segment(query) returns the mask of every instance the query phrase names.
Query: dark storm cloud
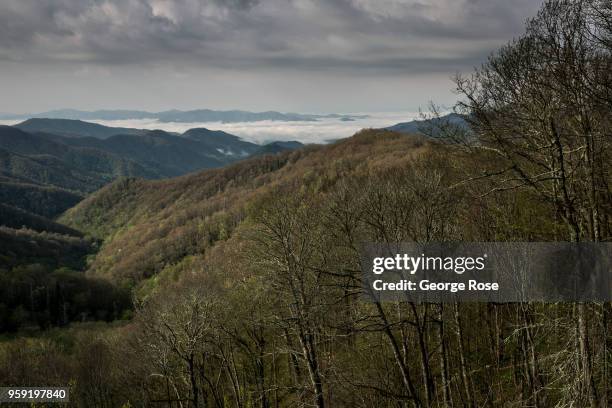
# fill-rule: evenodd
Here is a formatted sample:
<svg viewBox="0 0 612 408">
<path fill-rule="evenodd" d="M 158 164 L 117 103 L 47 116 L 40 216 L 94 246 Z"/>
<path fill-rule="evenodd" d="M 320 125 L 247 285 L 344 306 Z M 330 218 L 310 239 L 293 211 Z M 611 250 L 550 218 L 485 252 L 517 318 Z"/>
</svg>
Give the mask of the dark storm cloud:
<svg viewBox="0 0 612 408">
<path fill-rule="evenodd" d="M 262 0 L 4 0 L 0 4 L 0 60 L 9 60 L 21 64 L 54 62 L 90 64 L 114 66 L 121 65 L 181 63 L 186 66 L 226 68 L 359 71 L 426 73 L 457 70 L 475 65 L 491 50 L 520 32 L 526 15 L 532 15 L 538 6 L 538 2 L 530 0 Z"/>
</svg>

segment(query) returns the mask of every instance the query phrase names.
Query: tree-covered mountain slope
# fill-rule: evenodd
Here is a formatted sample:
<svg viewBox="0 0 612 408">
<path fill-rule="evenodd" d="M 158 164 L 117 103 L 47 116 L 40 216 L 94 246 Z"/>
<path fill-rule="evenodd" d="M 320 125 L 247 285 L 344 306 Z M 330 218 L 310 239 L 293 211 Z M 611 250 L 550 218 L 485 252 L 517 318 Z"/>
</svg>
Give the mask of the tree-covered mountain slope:
<svg viewBox="0 0 612 408">
<path fill-rule="evenodd" d="M 74 192 L 52 186 L 33 184 L 20 180 L 0 179 L 0 201 L 4 204 L 19 208 L 25 211 L 45 217 L 50 218 L 54 218 L 75 205 L 84 197 Z"/>
<path fill-rule="evenodd" d="M 16 127 L 27 132 L 36 133 L 36 132 L 49 133 L 70 137 L 92 137 L 100 139 L 105 139 L 114 135 L 121 134 L 143 134 L 147 131 L 140 129 L 118 127 L 109 127 L 94 123 L 87 122 L 79 120 L 52 118 L 30 118 L 16 125 Z"/>
<path fill-rule="evenodd" d="M 0 225 L 15 229 L 25 228 L 40 232 L 49 232 L 67 235 L 82 236 L 80 232 L 61 224 L 52 221 L 48 218 L 43 217 L 16 207 L 4 204 L 0 201 Z"/>
<path fill-rule="evenodd" d="M 156 172 L 157 176 L 147 178 L 160 178 L 180 175 L 206 168 L 219 167 L 248 156 L 250 152 L 235 155 L 228 149 L 227 144 L 221 139 L 215 144 L 178 136 L 159 130 L 154 130 L 142 135 L 126 135 L 122 134 L 113 136 L 105 140 L 100 140 L 92 138 L 74 138 L 62 141 L 66 144 L 75 147 L 85 147 L 98 149 L 136 162 L 143 166 Z M 253 151 L 258 145 L 248 143 Z"/>
<path fill-rule="evenodd" d="M 0 172 L 7 177 L 19 180 L 27 180 L 35 184 L 48 185 L 80 192 L 89 192 L 94 191 L 117 177 L 126 176 L 153 177 L 158 176 L 155 171 L 140 164 L 129 158 L 120 156 L 112 152 L 90 146 L 73 146 L 65 142 L 67 139 L 40 133 L 29 133 L 10 126 L 0 126 Z"/>
<path fill-rule="evenodd" d="M 255 154 L 272 154 L 301 147 L 300 142 L 276 142 L 261 146 L 225 132 L 199 128 L 191 129 L 180 135 L 159 130 L 147 130 L 105 127 L 97 124 L 73 120 L 53 119 L 31 119 L 14 127 L 0 125 L 0 170 L 5 176 L 85 192 L 93 191 L 115 178 L 123 176 L 130 176 L 154 179 L 180 175 L 206 168 L 220 167 Z M 98 129 L 98 134 L 91 129 Z M 105 133 L 103 138 L 99 132 Z"/>
<path fill-rule="evenodd" d="M 236 136 L 223 131 L 216 130 L 212 130 L 205 128 L 194 128 L 188 130 L 181 135 L 185 138 L 197 141 L 207 148 L 212 151 L 221 153 L 228 156 L 239 158 L 251 155 L 259 149 L 259 145 L 245 141 Z M 303 146 L 300 144 L 296 148 Z"/>
<path fill-rule="evenodd" d="M 469 124 L 464 116 L 455 113 L 451 113 L 442 116 L 425 119 L 414 120 L 406 122 L 401 122 L 386 128 L 386 129 L 402 133 L 413 134 L 425 134 L 429 136 L 436 137 L 443 133 L 447 126 L 453 126 L 464 130 L 469 131 Z"/>
<path fill-rule="evenodd" d="M 0 126 L 0 196 L 6 199 L 5 203 L 46 217 L 57 215 L 75 204 L 74 200 L 64 200 L 56 194 L 46 196 L 42 203 L 30 200 L 34 197 L 40 197 L 40 189 L 53 189 L 70 192 L 76 197 L 92 192 L 120 177 L 133 177 L 156 179 L 178 176 L 203 169 L 223 166 L 256 154 L 274 154 L 284 150 L 295 149 L 303 146 L 296 142 L 283 142 L 282 149 L 273 144 L 262 146 L 242 140 L 238 137 L 225 132 L 199 128 L 192 129 L 180 135 L 158 130 L 150 131 L 135 129 L 111 128 L 85 122 L 56 119 L 37 119 L 21 123 L 18 127 Z M 49 198 L 59 198 L 58 202 L 51 202 Z M 73 133 L 66 137 L 68 130 Z"/>
<path fill-rule="evenodd" d="M 172 179 L 153 181 L 131 179 L 118 181 L 91 195 L 61 217 L 60 222 L 104 240 L 104 244 L 90 266 L 90 273 L 121 281 L 138 282 L 204 251 L 218 240 L 227 238 L 245 216 L 247 208 L 268 192 L 280 186 L 285 186 L 293 191 L 299 191 L 304 185 L 320 183 L 316 188 L 324 191 L 349 174 L 367 173 L 372 169 L 400 165 L 429 148 L 429 144 L 420 139 L 392 132 L 371 130 L 361 132 L 351 138 L 332 145 L 311 147 L 278 155 L 257 157 L 223 168 L 209 170 Z"/>
</svg>

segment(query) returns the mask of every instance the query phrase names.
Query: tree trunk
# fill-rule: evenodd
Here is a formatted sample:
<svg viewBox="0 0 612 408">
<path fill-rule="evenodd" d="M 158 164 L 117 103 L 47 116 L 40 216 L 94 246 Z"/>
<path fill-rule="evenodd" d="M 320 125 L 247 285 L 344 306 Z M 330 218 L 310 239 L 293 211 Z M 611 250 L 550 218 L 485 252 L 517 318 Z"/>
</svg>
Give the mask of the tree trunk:
<svg viewBox="0 0 612 408">
<path fill-rule="evenodd" d="M 306 331 L 300 324 L 298 328 L 299 332 L 299 336 L 298 336 L 304 357 L 307 363 L 307 367 L 314 397 L 315 405 L 318 408 L 324 408 L 325 406 L 322 379 L 320 374 L 317 355 L 315 345 L 313 339 L 313 335 L 310 333 L 306 333 Z"/>
<path fill-rule="evenodd" d="M 434 386 L 431 374 L 429 359 L 429 355 L 425 338 L 425 327 L 427 315 L 426 316 L 426 311 L 421 322 L 416 305 L 412 301 L 410 304 L 415 320 L 420 353 L 423 381 L 426 391 L 425 406 L 430 407 L 432 403 L 434 389 L 433 391 Z M 425 309 L 428 305 L 424 305 Z"/>
<path fill-rule="evenodd" d="M 578 320 L 578 327 L 580 355 L 581 357 L 584 382 L 587 392 L 591 408 L 598 408 L 599 406 L 597 391 L 592 373 L 592 364 L 588 339 L 588 330 L 586 320 L 586 306 L 583 302 L 579 303 L 577 308 Z"/>
<path fill-rule="evenodd" d="M 396 363 L 400 369 L 403 383 L 418 408 L 422 406 L 420 399 L 417 394 L 408 369 L 407 365 L 405 364 L 401 354 L 400 348 L 396 339 L 389 327 L 389 323 L 386 317 L 386 315 L 380 303 L 376 301 L 375 304 L 378 313 L 383 325 L 383 332 L 386 336 L 392 348 L 392 349 Z"/>
<path fill-rule="evenodd" d="M 464 338 L 459 308 L 459 306 L 456 302 L 454 305 L 454 314 L 458 340 L 460 364 L 461 374 L 464 390 L 466 397 L 467 407 L 475 407 L 475 404 L 471 390 L 471 385 L 468 374 L 467 361 L 466 363 L 465 353 Z"/>
<path fill-rule="evenodd" d="M 443 407 L 446 408 L 452 407 L 452 401 L 450 391 L 450 385 L 448 373 L 449 371 L 447 355 L 447 347 L 444 329 L 444 304 L 440 302 L 439 307 L 438 316 L 439 324 L 438 337 L 440 345 L 440 368 L 442 385 L 441 383 L 442 391 Z"/>
<path fill-rule="evenodd" d="M 190 383 L 192 390 L 193 395 L 192 400 L 195 408 L 199 408 L 199 393 L 197 383 L 195 365 L 195 358 L 194 354 L 191 354 L 188 359 L 188 364 Z"/>
</svg>

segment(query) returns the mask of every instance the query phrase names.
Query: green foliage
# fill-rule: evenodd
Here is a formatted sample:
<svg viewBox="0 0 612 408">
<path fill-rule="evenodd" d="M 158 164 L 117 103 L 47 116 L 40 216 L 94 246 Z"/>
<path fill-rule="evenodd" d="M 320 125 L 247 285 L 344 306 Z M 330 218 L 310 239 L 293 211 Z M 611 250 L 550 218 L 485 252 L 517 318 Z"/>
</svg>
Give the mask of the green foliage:
<svg viewBox="0 0 612 408">
<path fill-rule="evenodd" d="M 12 267 L 32 263 L 39 263 L 55 268 L 62 266 L 67 266 L 75 269 L 84 268 L 84 257 L 92 248 L 92 243 L 84 238 L 73 235 L 66 235 L 49 232 L 39 232 L 28 229 L 14 229 L 0 226 L 0 267 Z"/>
<path fill-rule="evenodd" d="M 80 232 L 66 226 L 59 224 L 41 216 L 31 213 L 21 209 L 0 203 L 0 225 L 14 229 L 25 228 L 40 232 L 49 232 L 67 235 L 80 236 Z"/>
<path fill-rule="evenodd" d="M 73 321 L 98 320 L 110 321 L 120 317 L 125 310 L 132 306 L 128 290 L 119 289 L 109 282 L 90 278 L 83 274 L 85 256 L 92 250 L 92 243 L 78 236 L 36 231 L 25 229 L 16 230 L 0 226 L 0 332 L 12 331 L 28 327 L 38 327 L 42 329 L 52 326 L 63 326 Z"/>
<path fill-rule="evenodd" d="M 119 326 L 76 327 L 41 332 L 35 337 L 19 335 L 0 344 L 0 383 L 9 385 L 72 384 L 76 406 L 217 406 L 256 407 L 305 406 L 390 407 L 545 407 L 604 406 L 609 398 L 609 329 L 612 319 L 610 304 L 445 304 L 363 301 L 359 247 L 362 242 L 539 241 L 578 239 L 609 240 L 610 232 L 609 120 L 610 70 L 609 32 L 609 9 L 604 2 L 551 0 L 528 26 L 528 34 L 499 51 L 471 80 L 457 82 L 469 101 L 465 119 L 476 127 L 463 144 L 448 144 L 443 134 L 437 143 L 388 131 L 364 130 L 349 139 L 331 145 L 250 160 L 229 167 L 164 181 L 120 180 L 85 199 L 60 220 L 104 241 L 97 255 L 89 257 L 86 276 L 62 266 L 84 261 L 83 255 L 72 259 L 56 248 L 67 247 L 70 253 L 86 252 L 83 238 L 0 228 L 0 236 L 14 241 L 2 255 L 8 266 L 0 271 L 0 322 L 8 329 L 30 324 L 62 324 L 82 316 L 108 320 L 128 315 L 126 287 L 137 299 L 132 322 Z M 161 135 L 151 135 L 149 150 L 169 142 Z"/>
<path fill-rule="evenodd" d="M 88 278 L 81 273 L 64 267 L 54 270 L 40 264 L 30 264 L 14 267 L 7 270 L 0 269 L 0 325 L 0 332 L 13 331 L 34 326 L 43 329 L 53 326 L 64 326 L 73 321 L 102 320 L 111 321 L 119 318 L 125 310 L 131 307 L 129 292 L 118 289 L 108 282 L 96 279 Z"/>
<path fill-rule="evenodd" d="M 388 132 L 364 131 L 352 139 L 328 146 L 247 161 L 230 167 L 165 181 L 121 180 L 94 194 L 60 219 L 104 240 L 88 266 L 88 283 L 79 280 L 79 274 L 69 270 L 54 270 L 45 281 L 61 282 L 75 314 L 84 310 L 93 319 L 113 319 L 130 316 L 130 308 L 110 313 L 108 299 L 129 293 L 115 288 L 132 288 L 138 303 L 131 324 L 83 336 L 68 328 L 59 348 L 41 340 L 28 344 L 23 365 L 40 364 L 44 367 L 32 374 L 4 374 L 7 379 L 31 382 L 53 367 L 65 364 L 65 371 L 48 375 L 74 382 L 80 404 L 117 405 L 181 399 L 185 405 L 226 403 L 237 406 L 291 406 L 311 404 L 320 394 L 329 406 L 392 407 L 416 397 L 422 406 L 438 406 L 431 400 L 442 398 L 441 341 L 446 351 L 450 398 L 455 402 L 470 400 L 479 405 L 492 398 L 498 406 L 509 401 L 527 402 L 526 349 L 538 356 L 539 381 L 547 381 L 546 399 L 553 403 L 562 401 L 565 391 L 554 382 L 559 358 L 572 359 L 572 308 L 567 306 L 533 305 L 524 310 L 512 305 L 463 305 L 459 307 L 400 303 L 376 305 L 361 301 L 358 242 L 384 240 L 438 241 L 451 240 L 553 240 L 565 233 L 552 208 L 530 191 L 501 191 L 493 195 L 482 194 L 496 187 L 495 179 L 484 179 L 472 184 L 460 182 L 490 159 L 486 154 L 466 155 L 458 149 Z M 29 322 L 35 316 L 55 316 L 51 311 L 31 309 L 27 304 L 5 306 L 14 313 L 13 321 Z M 39 267 L 27 265 L 17 271 L 22 283 L 45 274 Z M 596 355 L 601 355 L 602 333 L 600 324 L 593 320 L 590 327 Z M 43 345 L 54 350 L 56 361 L 42 363 L 35 351 Z M 402 363 L 410 375 L 414 392 L 402 381 Z M 93 278 L 103 278 L 118 284 L 114 289 Z M 601 388 L 602 372 L 597 365 L 596 385 Z M 3 346 L 8 350 L 20 343 L 14 339 Z M 535 339 L 532 345 L 526 344 L 526 331 Z M 445 334 L 439 338 L 440 321 L 444 323 Z M 399 344 L 399 361 L 391 343 Z M 539 326 L 524 325 L 536 318 Z"/>
<path fill-rule="evenodd" d="M 0 182 L 0 202 L 5 205 L 14 207 L 43 217 L 54 218 L 68 209 L 72 207 L 82 200 L 82 196 L 73 192 L 49 186 L 44 186 L 15 182 Z M 8 226 L 6 218 L 0 218 L 0 224 Z"/>
<path fill-rule="evenodd" d="M 384 131 L 369 131 L 358 135 L 354 138 L 325 148 L 315 147 L 275 156 L 258 157 L 231 166 L 169 180 L 147 181 L 128 179 L 117 181 L 89 197 L 60 218 L 61 222 L 105 241 L 90 267 L 90 272 L 132 285 L 159 273 L 169 265 L 177 264 L 185 257 L 204 253 L 217 242 L 225 240 L 244 219 L 246 209 L 258 198 L 279 186 L 288 193 L 298 190 L 314 192 L 331 190 L 338 179 L 351 173 L 367 173 L 369 167 L 391 166 L 395 163 L 405 163 L 414 153 L 429 149 L 422 140 Z"/>
</svg>

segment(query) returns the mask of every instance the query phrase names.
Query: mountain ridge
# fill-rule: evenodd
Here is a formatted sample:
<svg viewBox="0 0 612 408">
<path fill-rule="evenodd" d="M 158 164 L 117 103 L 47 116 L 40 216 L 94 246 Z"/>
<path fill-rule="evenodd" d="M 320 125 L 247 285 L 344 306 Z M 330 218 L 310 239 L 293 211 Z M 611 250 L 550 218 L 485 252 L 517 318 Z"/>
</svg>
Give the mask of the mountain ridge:
<svg viewBox="0 0 612 408">
<path fill-rule="evenodd" d="M 279 154 L 254 157 L 220 168 L 200 171 L 175 178 L 159 180 L 123 179 L 110 184 L 84 200 L 61 216 L 60 222 L 105 242 L 88 271 L 94 276 L 119 281 L 126 280 L 134 284 L 153 276 L 195 254 L 226 236 L 244 220 L 246 209 L 276 189 L 331 188 L 335 181 L 348 173 L 362 173 L 408 162 L 417 155 L 429 149 L 429 143 L 418 136 L 410 137 L 394 132 L 382 130 L 366 130 L 332 145 L 317 145 Z M 317 177 L 322 177 L 328 181 L 317 187 Z"/>
<path fill-rule="evenodd" d="M 37 118 L 33 117 L 26 120 L 13 126 L 27 132 L 41 132 L 55 134 L 66 137 L 93 137 L 103 139 L 110 137 L 117 134 L 144 134 L 147 130 L 121 127 L 111 127 L 75 119 L 49 118 Z"/>
<path fill-rule="evenodd" d="M 0 114 L 0 119 L 16 119 L 39 118 L 85 120 L 117 120 L 140 119 L 156 119 L 162 122 L 219 122 L 228 123 L 261 121 L 265 120 L 278 121 L 315 121 L 326 118 L 342 120 L 347 120 L 367 117 L 367 115 L 325 114 L 306 114 L 272 111 L 253 112 L 242 110 L 213 110 L 209 109 L 179 110 L 175 109 L 156 112 L 133 110 L 102 110 L 88 111 L 72 109 L 61 109 L 31 114 L 12 114 L 8 113 Z"/>
<path fill-rule="evenodd" d="M 450 113 L 439 117 L 412 120 L 407 122 L 401 122 L 385 128 L 385 129 L 402 133 L 413 134 L 426 134 L 433 137 L 440 135 L 442 131 L 442 127 L 449 125 L 459 129 L 469 131 L 469 125 L 465 116 L 455 113 Z"/>
<path fill-rule="evenodd" d="M 285 142 L 263 146 L 249 142 L 229 133 L 201 128 L 193 128 L 182 134 L 178 134 L 157 130 L 128 129 L 128 133 L 110 134 L 117 132 L 122 132 L 124 128 L 112 128 L 80 121 L 45 119 L 29 121 L 27 128 L 35 131 L 24 131 L 21 126 L 0 126 L 0 197 L 4 197 L 5 203 L 40 216 L 52 218 L 78 202 L 82 197 L 121 177 L 140 177 L 146 179 L 159 179 L 178 176 L 208 168 L 221 167 L 254 155 L 272 154 L 304 146 L 298 142 Z M 35 205 L 40 200 L 53 211 L 46 211 Z M 56 189 L 53 194 L 48 193 L 47 187 Z M 84 137 L 77 133 L 84 127 Z M 49 129 L 58 133 L 48 133 Z M 99 133 L 92 134 L 92 129 Z"/>
</svg>

